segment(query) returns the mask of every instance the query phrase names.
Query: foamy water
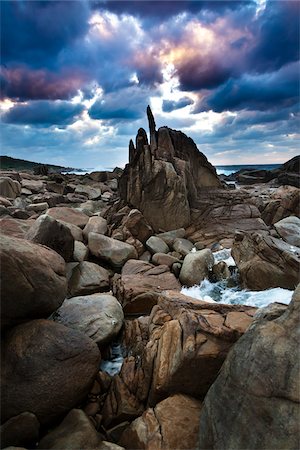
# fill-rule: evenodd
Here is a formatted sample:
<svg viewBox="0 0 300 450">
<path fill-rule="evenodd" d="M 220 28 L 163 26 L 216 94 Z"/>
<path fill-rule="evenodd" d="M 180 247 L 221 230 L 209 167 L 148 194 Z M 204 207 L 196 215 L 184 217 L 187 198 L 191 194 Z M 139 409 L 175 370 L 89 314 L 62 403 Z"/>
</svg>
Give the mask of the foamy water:
<svg viewBox="0 0 300 450">
<path fill-rule="evenodd" d="M 249 306 L 264 307 L 274 302 L 289 304 L 292 297 L 293 291 L 281 288 L 274 288 L 262 291 L 254 291 L 244 290 L 239 287 L 227 287 L 227 281 L 222 281 L 213 283 L 206 279 L 198 285 L 191 287 L 183 287 L 181 293 L 194 298 L 212 303 L 215 302 L 226 304 L 243 304 Z M 228 266 L 236 266 L 235 262 L 231 255 L 231 249 L 224 249 L 214 253 L 215 264 L 223 260 Z"/>
<path fill-rule="evenodd" d="M 289 290 L 280 288 L 274 288 L 262 291 L 255 291 L 243 290 L 237 287 L 229 288 L 226 286 L 226 282 L 222 281 L 216 283 L 212 283 L 206 279 L 199 285 L 188 288 L 184 286 L 181 291 L 184 294 L 191 297 L 209 302 L 216 302 L 226 304 L 243 304 L 249 306 L 264 307 L 274 302 L 277 302 L 285 304 L 289 304 L 291 300 L 293 292 Z"/>
<path fill-rule="evenodd" d="M 124 359 L 123 357 L 121 345 L 115 343 L 111 345 L 111 356 L 110 360 L 101 360 L 100 369 L 101 370 L 106 372 L 110 375 L 113 376 L 119 373 Z"/>
</svg>

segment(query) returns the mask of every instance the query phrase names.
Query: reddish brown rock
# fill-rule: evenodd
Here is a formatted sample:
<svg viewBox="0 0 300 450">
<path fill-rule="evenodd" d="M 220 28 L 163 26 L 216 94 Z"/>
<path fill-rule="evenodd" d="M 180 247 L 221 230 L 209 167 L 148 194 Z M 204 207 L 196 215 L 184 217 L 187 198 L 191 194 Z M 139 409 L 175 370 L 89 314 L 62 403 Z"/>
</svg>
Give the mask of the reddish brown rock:
<svg viewBox="0 0 300 450">
<path fill-rule="evenodd" d="M 18 238 L 24 238 L 27 232 L 34 222 L 35 222 L 34 219 L 30 219 L 26 220 L 10 218 L 6 217 L 7 218 L 1 218 L 0 221 L 0 230 L 2 234 Z"/>
<path fill-rule="evenodd" d="M 170 271 L 168 267 L 163 265 L 157 266 L 142 261 L 130 260 L 124 266 L 120 277 L 115 277 L 113 288 L 114 293 L 123 306 L 125 314 L 148 314 L 157 301 L 158 296 L 162 290 L 171 289 L 180 290 L 181 286 L 176 278 Z"/>
<path fill-rule="evenodd" d="M 201 403 L 193 398 L 179 394 L 170 397 L 157 404 L 154 408 L 149 408 L 125 430 L 122 435 L 119 443 L 126 448 L 134 449 L 157 450 L 177 450 L 180 445 L 180 449 L 196 449 L 198 441 L 198 432 L 201 408 Z"/>
<path fill-rule="evenodd" d="M 65 222 L 75 225 L 81 228 L 84 228 L 87 223 L 89 219 L 89 217 L 85 214 L 73 208 L 63 207 L 53 207 L 55 208 L 50 208 L 47 212 L 47 214 L 56 219 Z"/>
</svg>

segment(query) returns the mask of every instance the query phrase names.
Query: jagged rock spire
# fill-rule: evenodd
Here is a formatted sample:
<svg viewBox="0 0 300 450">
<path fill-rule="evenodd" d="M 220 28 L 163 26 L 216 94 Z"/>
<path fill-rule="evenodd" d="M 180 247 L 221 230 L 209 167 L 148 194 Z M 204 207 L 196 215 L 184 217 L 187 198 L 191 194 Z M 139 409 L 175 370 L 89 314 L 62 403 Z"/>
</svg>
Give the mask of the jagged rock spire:
<svg viewBox="0 0 300 450">
<path fill-rule="evenodd" d="M 135 147 L 132 139 L 130 139 L 129 146 L 129 163 L 133 161 L 135 153 Z"/>
<path fill-rule="evenodd" d="M 152 151 L 154 152 L 157 148 L 157 141 L 156 130 L 156 126 L 153 114 L 149 105 L 147 107 L 147 114 L 149 126 L 150 140 L 150 146 Z"/>
</svg>

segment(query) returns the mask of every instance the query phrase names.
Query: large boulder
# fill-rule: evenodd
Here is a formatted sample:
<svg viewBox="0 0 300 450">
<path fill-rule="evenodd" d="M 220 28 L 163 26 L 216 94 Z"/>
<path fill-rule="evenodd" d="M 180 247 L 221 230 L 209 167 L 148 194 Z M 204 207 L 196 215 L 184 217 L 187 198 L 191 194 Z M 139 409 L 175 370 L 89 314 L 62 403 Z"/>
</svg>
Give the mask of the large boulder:
<svg viewBox="0 0 300 450">
<path fill-rule="evenodd" d="M 223 366 L 220 374 L 206 396 L 200 420 L 199 444 L 198 449 L 226 450 L 239 449 L 296 449 L 300 446 L 299 431 L 300 398 L 299 371 L 299 348 L 300 330 L 299 325 L 300 303 L 300 288 L 298 287 L 294 294 L 291 304 L 283 314 L 271 317 L 257 319 L 244 335 L 232 349 Z"/>
<path fill-rule="evenodd" d="M 98 370 L 100 359 L 100 353 L 96 344 L 89 338 L 77 331 L 54 322 L 47 320 L 40 319 L 31 321 L 13 328 L 6 337 L 1 354 L 1 378 L 2 394 L 1 398 L 2 420 L 4 421 L 25 411 L 30 411 L 36 415 L 41 424 L 49 423 L 63 414 L 82 401 L 90 387 Z"/>
<path fill-rule="evenodd" d="M 102 292 L 109 289 L 109 271 L 102 267 L 94 263 L 86 261 L 82 261 L 73 269 L 72 274 L 69 280 L 68 287 L 68 297 L 75 297 L 75 296 L 92 294 L 98 292 Z"/>
<path fill-rule="evenodd" d="M 61 207 L 60 208 L 59 206 L 48 209 L 47 214 L 56 219 L 65 222 L 75 225 L 81 228 L 84 228 L 87 223 L 89 219 L 89 217 L 85 214 L 84 213 L 73 208 L 65 207 L 61 206 Z"/>
<path fill-rule="evenodd" d="M 48 215 L 44 214 L 39 217 L 31 227 L 28 231 L 25 237 L 29 240 L 36 243 L 44 245 L 54 250 L 64 258 L 66 262 L 72 261 L 73 257 L 74 245 L 74 239 L 69 228 L 64 225 L 60 222 Z"/>
<path fill-rule="evenodd" d="M 40 245 L 24 240 L 1 235 L 0 240 L 1 284 L 1 325 L 5 327 L 14 325 L 35 318 L 40 318 L 48 316 L 62 304 L 67 292 L 67 282 L 65 272 L 65 263 L 62 257 L 52 250 Z"/>
<path fill-rule="evenodd" d="M 113 290 L 118 299 L 121 303 L 126 314 L 145 314 L 150 313 L 151 309 L 156 303 L 158 297 L 162 290 L 180 290 L 181 286 L 175 276 L 171 273 L 169 268 L 165 265 L 155 266 L 147 262 L 135 260 L 130 260 L 123 267 L 120 277 L 115 276 Z"/>
<path fill-rule="evenodd" d="M 12 446 L 16 446 L 27 445 L 30 447 L 34 445 L 38 441 L 40 425 L 38 420 L 35 415 L 29 412 L 24 412 L 14 417 L 12 417 L 1 426 L 0 431 L 0 436 L 1 448 Z"/>
<path fill-rule="evenodd" d="M 276 223 L 282 219 L 292 215 L 299 217 L 300 215 L 300 189 L 295 187 L 289 186 L 281 186 L 272 193 L 270 199 L 263 205 L 262 212 L 262 217 L 266 224 L 270 225 Z"/>
<path fill-rule="evenodd" d="M 129 162 L 119 180 L 120 194 L 123 200 L 141 211 L 144 216 L 156 232 L 162 230 L 166 231 L 187 226 L 190 221 L 190 208 L 194 208 L 194 203 L 199 191 L 203 188 L 215 187 L 220 188 L 222 185 L 213 166 L 208 162 L 206 158 L 197 148 L 193 140 L 180 132 L 164 127 L 156 131 L 155 121 L 149 106 L 147 110 L 150 133 L 150 145 L 145 130 L 139 129 L 136 140 L 136 146 L 131 140 L 129 148 Z"/>
<path fill-rule="evenodd" d="M 8 197 L 9 198 L 14 199 L 19 196 L 20 196 L 21 192 L 21 186 L 19 182 L 8 177 L 0 177 L 0 195 L 4 197 Z"/>
<path fill-rule="evenodd" d="M 179 277 L 182 284 L 189 287 L 200 284 L 208 275 L 209 271 L 212 267 L 214 263 L 214 258 L 212 252 L 208 249 L 202 250 L 190 253 L 185 256 Z"/>
<path fill-rule="evenodd" d="M 88 239 L 88 236 L 90 232 L 102 234 L 106 234 L 107 230 L 107 220 L 99 216 L 92 216 L 94 217 L 90 217 L 88 222 L 84 228 L 83 230 L 83 234 L 86 239 Z"/>
<path fill-rule="evenodd" d="M 274 224 L 274 227 L 279 235 L 281 236 L 283 240 L 290 244 L 294 246 L 300 247 L 300 220 L 298 217 L 294 216 L 289 216 L 279 221 Z"/>
<path fill-rule="evenodd" d="M 73 329 L 80 331 L 99 344 L 106 343 L 116 337 L 122 326 L 124 317 L 122 307 L 114 296 L 107 294 L 93 294 L 66 299 L 60 308 L 52 316 L 55 321 Z"/>
<path fill-rule="evenodd" d="M 60 450 L 64 449 L 81 450 L 99 450 L 100 436 L 95 429 L 95 428 L 85 413 L 79 409 L 72 409 L 58 426 L 43 437 L 39 443 L 38 448 L 44 450 L 53 449 Z"/>
<path fill-rule="evenodd" d="M 295 247 L 291 249 L 291 246 L 283 241 L 265 234 L 255 233 L 237 233 L 232 250 L 232 255 L 235 260 L 239 270 L 241 281 L 244 287 L 254 290 L 263 290 L 271 288 L 279 287 L 293 290 L 299 282 L 300 272 L 300 248 Z"/>
<path fill-rule="evenodd" d="M 168 253 L 170 249 L 169 248 L 167 244 L 160 238 L 155 236 L 151 236 L 146 242 L 146 247 L 152 254 L 159 253 Z"/>
<path fill-rule="evenodd" d="M 5 217 L 0 219 L 0 228 L 1 234 L 19 238 L 24 238 L 27 232 L 30 228 L 34 222 L 34 220 L 32 219 L 25 220 L 7 217 Z"/>
<path fill-rule="evenodd" d="M 130 259 L 134 259 L 138 257 L 137 253 L 135 249 L 132 245 L 116 240 L 100 234 L 91 232 L 88 236 L 88 246 L 91 253 L 98 258 L 103 261 L 107 262 L 116 268 L 120 268 L 124 265 L 126 261 Z"/>
<path fill-rule="evenodd" d="M 177 450 L 180 445 L 180 449 L 195 449 L 198 441 L 198 433 L 201 405 L 199 401 L 185 395 L 178 394 L 170 397 L 157 404 L 154 408 L 149 408 L 127 428 L 121 437 L 120 444 L 127 448 L 133 449 L 158 450 Z"/>
<path fill-rule="evenodd" d="M 140 211 L 136 209 L 132 209 L 129 213 L 127 217 L 123 221 L 123 227 L 125 227 L 135 239 L 137 239 L 143 243 L 145 243 L 148 238 L 153 234 L 153 230 L 144 217 Z"/>
</svg>

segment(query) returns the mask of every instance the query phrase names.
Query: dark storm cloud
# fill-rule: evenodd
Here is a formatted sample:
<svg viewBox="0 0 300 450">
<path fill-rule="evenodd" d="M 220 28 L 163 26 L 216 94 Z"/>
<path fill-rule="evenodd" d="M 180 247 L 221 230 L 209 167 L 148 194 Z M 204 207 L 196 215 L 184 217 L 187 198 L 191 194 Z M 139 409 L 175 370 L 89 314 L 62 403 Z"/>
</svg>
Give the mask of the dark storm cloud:
<svg viewBox="0 0 300 450">
<path fill-rule="evenodd" d="M 21 101 L 25 101 L 30 99 L 34 100 L 43 99 L 68 99 L 74 96 L 83 83 L 84 75 L 78 71 L 78 74 L 69 72 L 61 73 L 52 73 L 46 70 L 33 70 L 23 67 L 19 67 L 7 70 L 4 66 L 1 71 L 1 76 L 0 80 L 1 86 L 1 98 L 6 98 L 17 99 Z"/>
<path fill-rule="evenodd" d="M 92 119 L 110 120 L 119 119 L 120 121 L 125 120 L 135 120 L 141 118 L 145 115 L 146 108 L 149 101 L 149 91 L 146 91 L 141 88 L 135 86 L 130 88 L 124 89 L 117 92 L 106 94 L 102 100 L 102 98 L 96 101 L 89 110 L 89 114 Z"/>
<path fill-rule="evenodd" d="M 12 63 L 20 63 L 39 68 L 47 66 L 48 67 L 55 65 L 57 55 L 75 40 L 84 35 L 88 28 L 88 19 L 90 11 L 87 2 L 82 0 L 74 1 L 24 1 L 19 0 L 15 1 L 1 1 L 1 58 L 2 64 L 8 65 Z"/>
<path fill-rule="evenodd" d="M 162 109 L 165 112 L 171 112 L 175 110 L 180 109 L 186 106 L 193 104 L 194 102 L 191 98 L 187 97 L 182 97 L 182 98 L 176 101 L 168 100 L 163 100 Z"/>
<path fill-rule="evenodd" d="M 128 14 L 140 17 L 144 19 L 150 18 L 159 20 L 168 18 L 185 12 L 188 13 L 195 14 L 203 10 L 221 13 L 228 9 L 230 10 L 239 8 L 248 4 L 254 4 L 254 0 L 233 0 L 222 0 L 216 1 L 212 0 L 200 1 L 195 0 L 171 1 L 144 0 L 128 1 L 104 1 L 92 1 L 91 4 L 94 9 L 105 9 L 118 14 Z"/>
<path fill-rule="evenodd" d="M 64 126 L 73 123 L 77 118 L 84 108 L 81 104 L 72 104 L 71 102 L 63 101 L 56 101 L 36 100 L 38 101 L 33 101 L 26 104 L 16 104 L 4 114 L 2 116 L 3 122 L 22 125 L 30 125 L 48 127 L 54 125 Z"/>
<path fill-rule="evenodd" d="M 274 70 L 279 68 L 288 63 L 299 59 L 300 11 L 300 2 L 296 0 L 285 0 L 283 1 L 268 1 L 265 10 L 254 23 L 250 25 L 257 41 L 257 44 L 249 54 L 249 68 L 259 72 Z"/>
<path fill-rule="evenodd" d="M 260 111 L 291 106 L 297 103 L 299 98 L 299 68 L 298 63 L 292 63 L 275 72 L 263 74 L 255 76 L 244 74 L 241 78 L 235 79 L 231 78 L 223 85 L 200 101 L 200 104 L 196 107 L 194 112 L 198 112 L 212 110 L 216 112 L 220 112 L 228 110 L 239 110 L 244 109 Z"/>
</svg>

